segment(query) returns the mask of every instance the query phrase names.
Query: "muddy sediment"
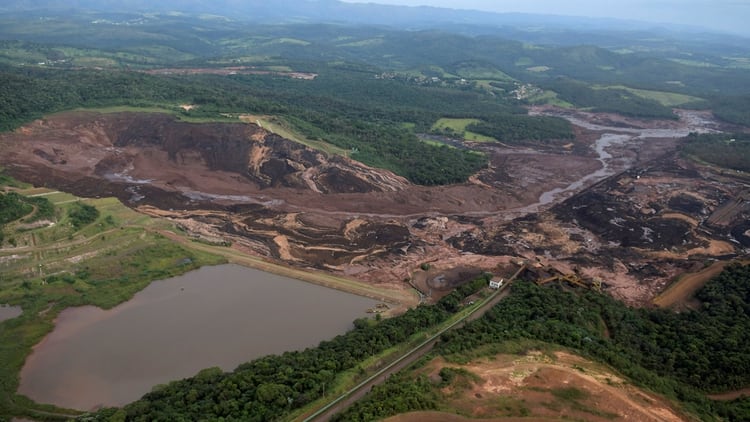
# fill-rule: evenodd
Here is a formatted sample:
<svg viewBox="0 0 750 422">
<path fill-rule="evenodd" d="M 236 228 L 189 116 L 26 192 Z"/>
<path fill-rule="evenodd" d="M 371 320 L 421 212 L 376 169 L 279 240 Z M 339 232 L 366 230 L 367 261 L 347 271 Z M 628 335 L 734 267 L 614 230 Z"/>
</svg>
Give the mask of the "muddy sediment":
<svg viewBox="0 0 750 422">
<path fill-rule="evenodd" d="M 486 153 L 490 165 L 466 183 L 440 187 L 414 186 L 401 177 L 342 157 L 332 157 L 268 132 L 253 123 L 184 123 L 167 115 L 134 113 L 102 114 L 78 112 L 55 115 L 0 137 L 0 165 L 19 179 L 89 197 L 114 196 L 142 212 L 172 219 L 197 238 L 226 240 L 272 260 L 303 268 L 317 268 L 369 282 L 400 285 L 418 274 L 420 263 L 431 262 L 435 273 L 419 281 L 426 289 L 448 290 L 469 277 L 466 268 L 493 272 L 517 257 L 590 279 L 600 278 L 610 293 L 631 303 L 646 303 L 674 276 L 698 262 L 741 254 L 750 244 L 749 210 L 744 204 L 744 185 L 731 177 L 682 159 L 676 150 L 679 137 L 691 131 L 716 128 L 706 117 L 683 112 L 681 122 L 633 121 L 616 116 L 563 112 L 575 125 L 576 140 L 569 146 L 542 150 L 465 142 L 465 147 Z M 561 111 L 534 110 L 538 113 L 557 113 Z"/>
</svg>

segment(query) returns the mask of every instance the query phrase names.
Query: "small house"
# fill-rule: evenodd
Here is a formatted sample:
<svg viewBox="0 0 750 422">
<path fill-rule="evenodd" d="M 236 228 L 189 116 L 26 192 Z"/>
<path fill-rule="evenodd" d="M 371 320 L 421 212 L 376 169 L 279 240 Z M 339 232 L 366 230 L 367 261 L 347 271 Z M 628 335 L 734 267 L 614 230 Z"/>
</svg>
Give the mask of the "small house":
<svg viewBox="0 0 750 422">
<path fill-rule="evenodd" d="M 489 281 L 489 288 L 494 289 L 498 289 L 503 285 L 504 279 L 500 278 L 494 278 Z"/>
</svg>

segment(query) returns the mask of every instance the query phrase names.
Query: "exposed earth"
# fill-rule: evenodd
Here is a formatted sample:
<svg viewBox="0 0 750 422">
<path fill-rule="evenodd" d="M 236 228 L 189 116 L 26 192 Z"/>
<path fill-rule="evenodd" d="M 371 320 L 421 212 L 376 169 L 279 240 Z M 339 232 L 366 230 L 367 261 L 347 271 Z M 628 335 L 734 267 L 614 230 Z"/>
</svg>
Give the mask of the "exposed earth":
<svg viewBox="0 0 750 422">
<path fill-rule="evenodd" d="M 593 421 L 622 420 L 664 422 L 675 422 L 691 420 L 675 409 L 668 400 L 635 387 L 606 367 L 566 352 L 543 353 L 531 351 L 522 356 L 502 354 L 460 365 L 445 362 L 444 358 L 436 358 L 417 372 L 426 376 L 438 386 L 441 382 L 440 370 L 444 368 L 455 368 L 468 371 L 468 375 L 457 374 L 449 384 L 440 388 L 441 405 L 459 414 L 436 412 L 415 412 L 388 418 L 387 422 L 434 421 L 456 422 L 469 421 L 539 421 L 578 420 Z"/>
<path fill-rule="evenodd" d="M 483 271 L 494 272 L 521 259 L 530 262 L 529 279 L 572 274 L 588 283 L 597 279 L 604 290 L 630 304 L 647 304 L 679 274 L 699 271 L 711 260 L 727 260 L 746 255 L 750 244 L 748 193 L 749 177 L 694 163 L 678 154 L 678 139 L 691 132 L 721 129 L 708 113 L 680 111 L 680 121 L 640 121 L 619 116 L 547 109 L 532 109 L 535 114 L 561 115 L 575 124 L 576 141 L 564 147 L 463 142 L 466 147 L 486 152 L 491 165 L 466 183 L 440 187 L 419 187 L 390 172 L 369 167 L 348 158 L 327 155 L 281 137 L 251 123 L 185 123 L 165 114 L 72 112 L 54 115 L 0 136 L 0 163 L 10 174 L 22 180 L 84 196 L 113 196 L 143 213 L 169 218 L 190 234 L 207 242 L 229 242 L 239 250 L 298 268 L 313 268 L 407 292 L 413 286 L 434 299 Z"/>
</svg>

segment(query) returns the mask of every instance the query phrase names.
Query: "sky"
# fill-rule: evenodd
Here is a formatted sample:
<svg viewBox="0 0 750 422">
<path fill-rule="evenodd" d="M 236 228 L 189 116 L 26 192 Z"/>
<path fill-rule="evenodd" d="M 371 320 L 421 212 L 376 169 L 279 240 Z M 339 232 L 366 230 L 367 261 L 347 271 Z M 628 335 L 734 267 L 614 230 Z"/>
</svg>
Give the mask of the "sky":
<svg viewBox="0 0 750 422">
<path fill-rule="evenodd" d="M 349 2 L 391 4 L 414 6 L 423 5 L 461 9 L 471 9 L 504 13 L 509 12 L 535 13 L 559 15 L 621 18 L 656 23 L 682 24 L 703 27 L 724 32 L 730 32 L 750 35 L 750 0 L 570 0 L 342 0 Z"/>
</svg>

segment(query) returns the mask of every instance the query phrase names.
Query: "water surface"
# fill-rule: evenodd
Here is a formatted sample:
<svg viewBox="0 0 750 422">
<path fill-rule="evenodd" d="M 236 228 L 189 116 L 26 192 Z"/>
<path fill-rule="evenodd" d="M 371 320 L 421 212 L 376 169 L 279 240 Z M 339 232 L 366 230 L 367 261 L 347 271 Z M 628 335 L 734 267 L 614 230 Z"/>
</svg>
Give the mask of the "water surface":
<svg viewBox="0 0 750 422">
<path fill-rule="evenodd" d="M 119 406 L 135 400 L 158 384 L 194 375 L 202 368 L 217 366 L 230 371 L 239 364 L 263 355 L 314 346 L 322 340 L 331 338 L 350 329 L 354 319 L 366 315 L 365 311 L 374 305 L 374 300 L 235 265 L 223 265 L 204 268 L 173 279 L 154 282 L 128 302 L 108 311 L 89 306 L 64 310 L 58 317 L 55 329 L 35 348 L 22 370 L 19 392 L 39 402 L 85 410 L 103 406 Z"/>
<path fill-rule="evenodd" d="M 607 150 L 614 145 L 620 145 L 636 139 L 661 138 L 682 138 L 692 132 L 703 133 L 716 132 L 712 128 L 716 123 L 703 117 L 697 112 L 686 110 L 682 110 L 678 113 L 685 126 L 676 128 L 641 128 L 608 126 L 592 123 L 575 116 L 554 112 L 530 113 L 534 115 L 546 115 L 564 118 L 573 124 L 587 129 L 603 132 L 593 146 L 601 165 L 599 169 L 586 175 L 564 187 L 555 188 L 541 194 L 538 202 L 518 209 L 522 213 L 537 212 L 541 207 L 549 204 L 556 200 L 561 194 L 579 191 L 583 187 L 590 185 L 616 173 L 611 167 L 612 159 L 617 159 Z"/>
</svg>

